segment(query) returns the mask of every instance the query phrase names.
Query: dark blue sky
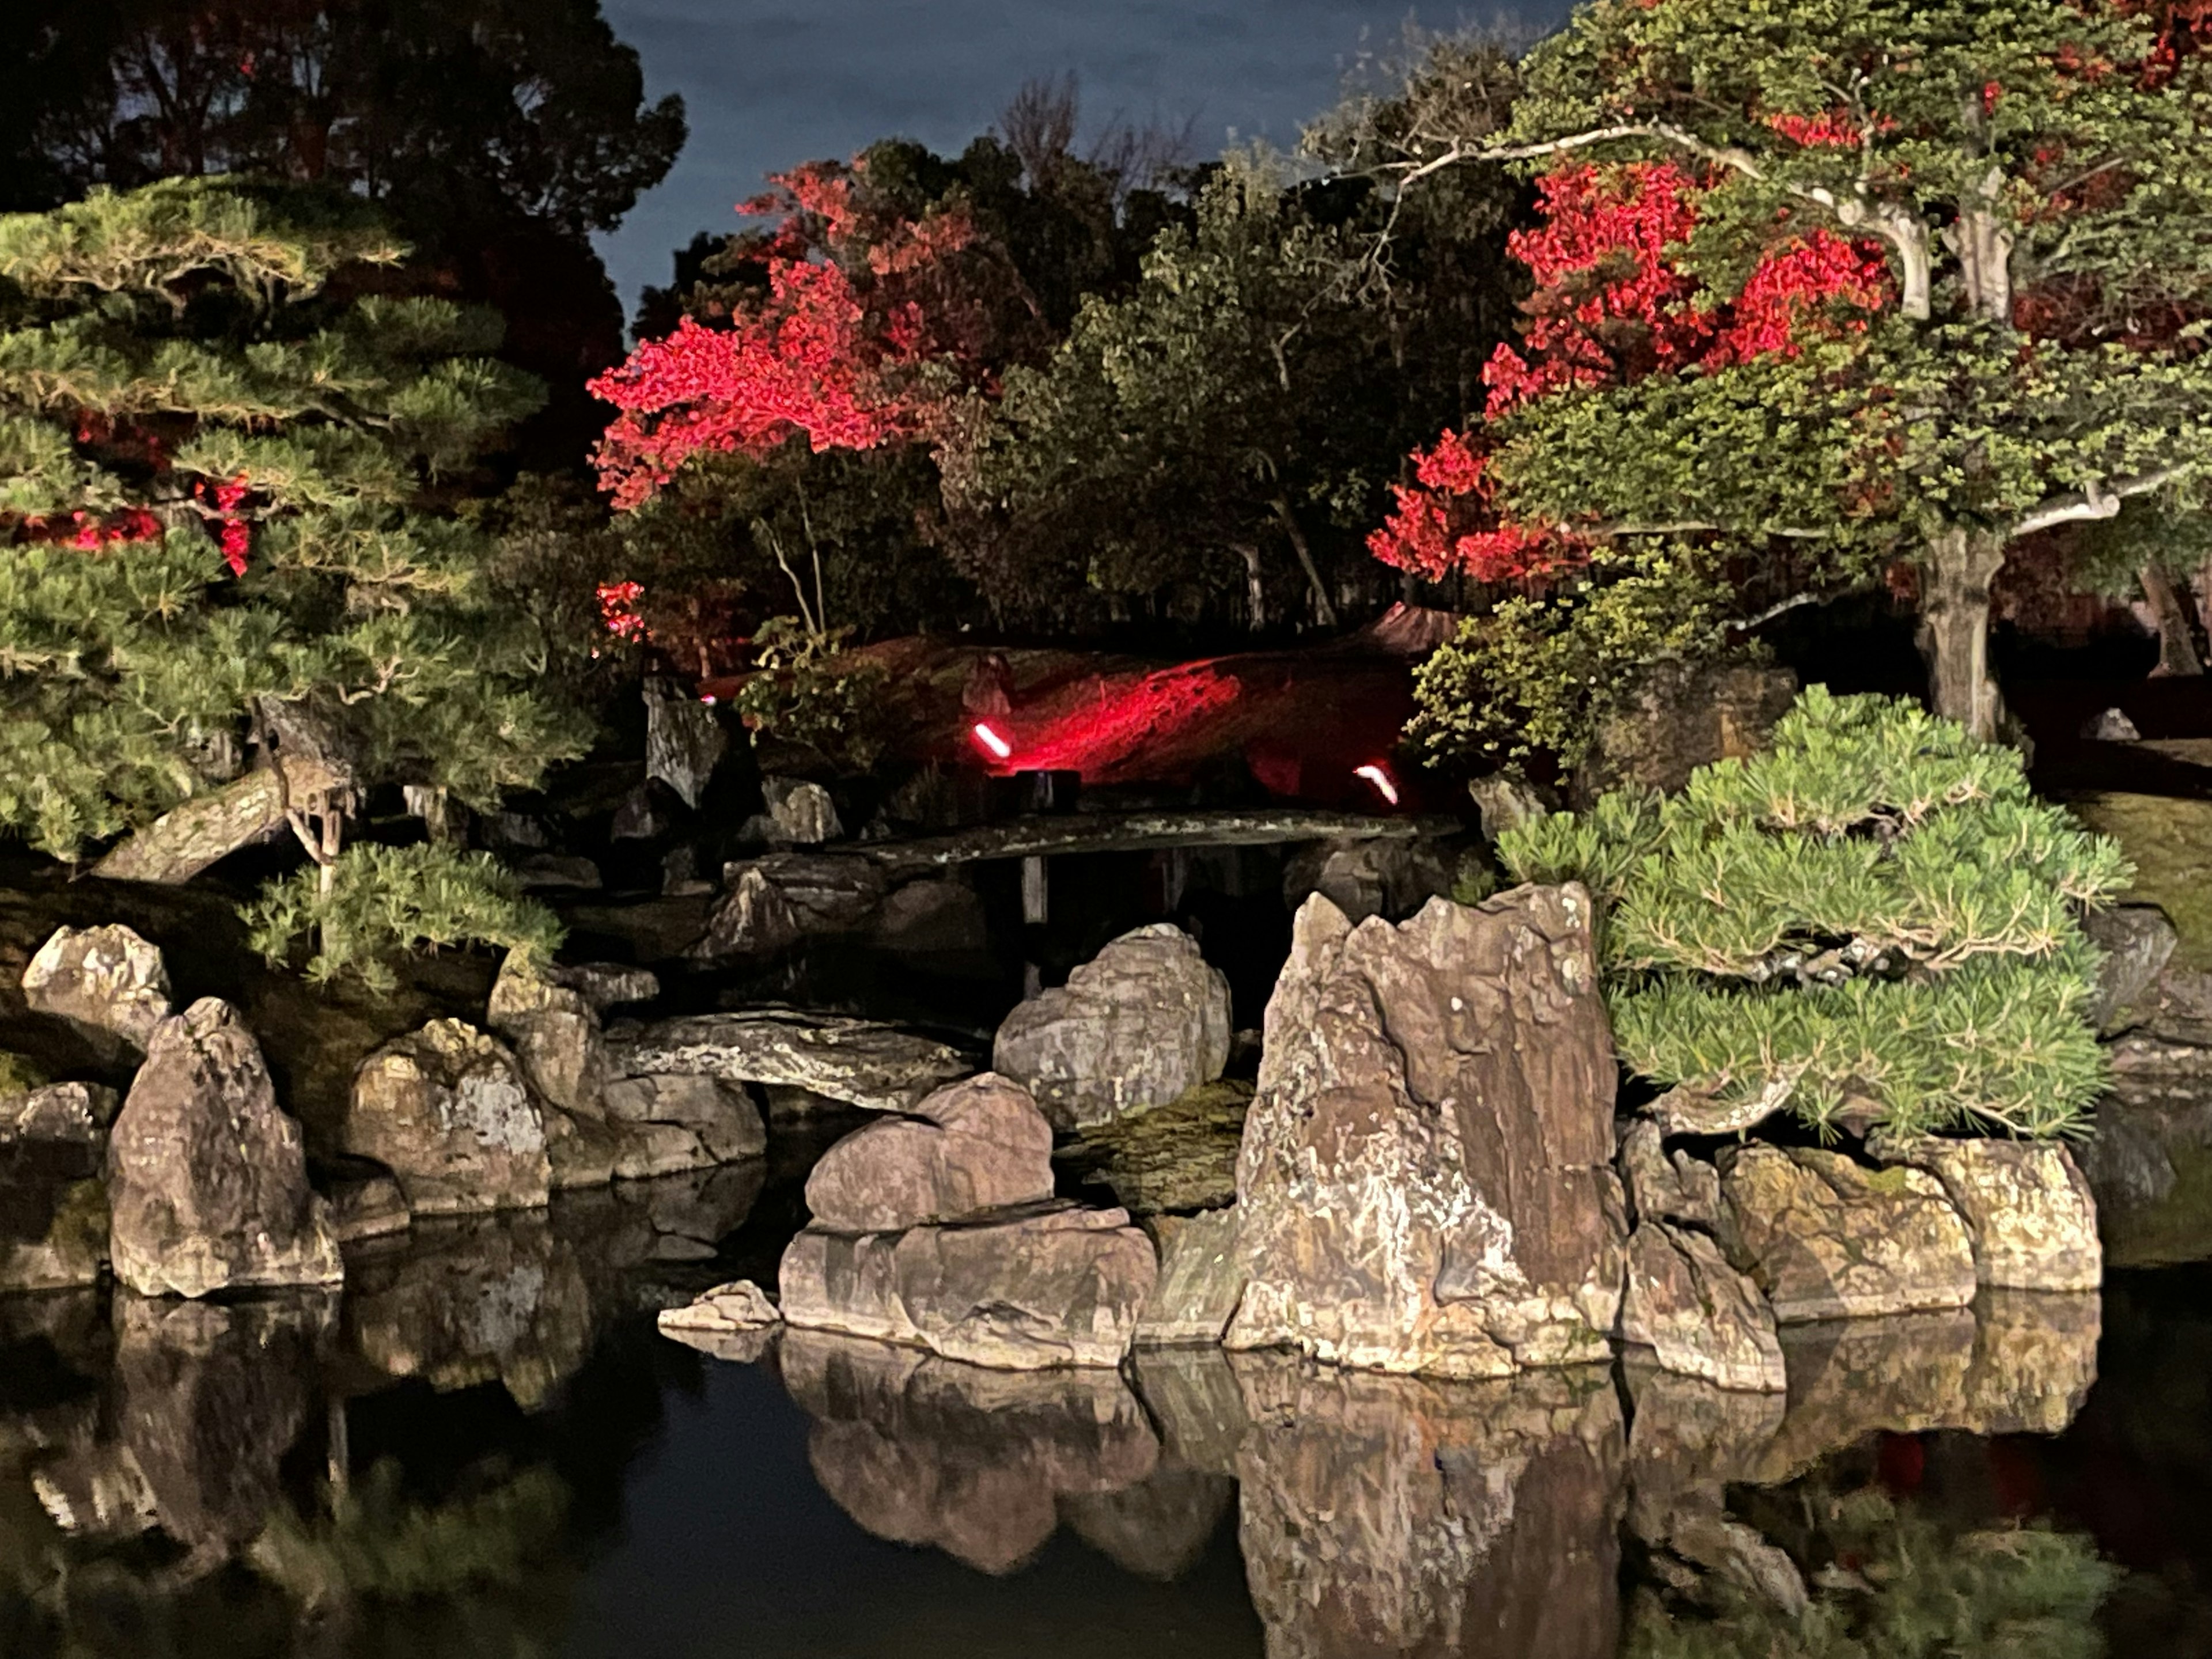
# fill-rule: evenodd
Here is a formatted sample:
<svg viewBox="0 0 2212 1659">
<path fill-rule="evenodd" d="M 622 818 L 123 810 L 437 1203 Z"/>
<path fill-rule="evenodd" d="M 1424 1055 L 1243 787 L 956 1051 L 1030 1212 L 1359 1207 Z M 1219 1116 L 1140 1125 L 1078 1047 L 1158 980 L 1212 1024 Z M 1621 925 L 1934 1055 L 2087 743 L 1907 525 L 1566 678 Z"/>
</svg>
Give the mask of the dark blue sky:
<svg viewBox="0 0 2212 1659">
<path fill-rule="evenodd" d="M 602 248 L 627 305 L 642 283 L 667 281 L 670 253 L 699 229 L 732 227 L 732 204 L 758 190 L 763 174 L 812 157 L 848 155 L 879 137 L 904 136 L 951 151 L 985 128 L 1024 78 L 1076 71 L 1088 119 L 1194 117 L 1196 149 L 1210 155 L 1236 137 L 1292 146 L 1301 123 L 1332 103 L 1364 52 L 1395 50 L 1410 15 L 1407 0 L 605 0 L 605 12 L 619 36 L 641 52 L 652 96 L 678 91 L 688 103 L 691 138 L 666 182 L 643 199 Z M 1551 27 L 1565 14 L 1566 0 L 1424 4 L 1418 21 L 1432 28 L 1509 21 L 1516 29 Z"/>
</svg>

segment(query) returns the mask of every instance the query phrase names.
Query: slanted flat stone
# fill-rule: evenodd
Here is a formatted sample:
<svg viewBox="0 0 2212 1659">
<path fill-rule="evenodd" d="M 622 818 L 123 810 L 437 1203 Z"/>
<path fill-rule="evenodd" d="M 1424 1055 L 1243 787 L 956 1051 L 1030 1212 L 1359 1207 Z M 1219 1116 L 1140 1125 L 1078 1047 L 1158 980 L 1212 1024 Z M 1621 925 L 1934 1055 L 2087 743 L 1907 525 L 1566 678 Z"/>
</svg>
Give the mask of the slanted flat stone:
<svg viewBox="0 0 2212 1659">
<path fill-rule="evenodd" d="M 808 1228 L 792 1240 L 779 1269 L 781 1310 L 787 1324 L 914 1346 L 971 1364 L 1009 1370 L 1118 1365 L 1130 1348 L 1139 1313 L 1152 1289 L 1157 1270 L 1152 1243 L 1118 1210 L 1087 1211 L 1070 1208 L 1004 1220 L 854 1236 Z"/>
<path fill-rule="evenodd" d="M 804 1089 L 816 1095 L 877 1110 L 904 1110 L 936 1089 L 975 1070 L 969 1060 L 946 1044 L 879 1022 L 765 1009 L 687 1017 L 653 1024 L 611 1042 L 610 1064 L 616 1075 L 635 1076 L 681 1073 Z"/>
</svg>

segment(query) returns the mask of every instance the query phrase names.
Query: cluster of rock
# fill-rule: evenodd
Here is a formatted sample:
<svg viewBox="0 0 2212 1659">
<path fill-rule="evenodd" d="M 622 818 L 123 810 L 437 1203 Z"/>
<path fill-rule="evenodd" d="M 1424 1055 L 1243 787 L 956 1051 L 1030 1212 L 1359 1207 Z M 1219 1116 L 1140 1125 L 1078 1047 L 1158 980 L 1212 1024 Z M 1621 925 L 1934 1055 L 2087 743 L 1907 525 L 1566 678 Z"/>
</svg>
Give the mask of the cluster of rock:
<svg viewBox="0 0 2212 1659">
<path fill-rule="evenodd" d="M 1859 1152 L 1750 1142 L 1720 1148 L 1647 1115 L 1616 1123 L 1614 1049 L 1599 988 L 1589 896 L 1574 885 L 1520 888 L 1474 907 L 1434 900 L 1406 922 L 1351 919 L 1324 895 L 1306 901 L 1269 1007 L 1256 1090 L 1242 1115 L 1232 1182 L 1221 1188 L 1134 1157 L 1105 1167 L 1132 1194 L 1171 1192 L 1180 1202 L 1144 1204 L 1142 1235 L 1122 1208 L 1089 1212 L 1053 1203 L 1052 1132 L 1142 1146 L 1147 1123 L 1188 1133 L 1183 1109 L 1216 1091 L 1231 1036 L 1226 985 L 1183 933 L 1141 928 L 1009 1017 L 996 1037 L 994 1073 L 945 1086 L 873 1124 L 830 1150 L 807 1188 L 814 1221 L 784 1257 L 781 1318 L 792 1324 L 904 1343 L 986 1365 L 1115 1364 L 1133 1344 L 1218 1343 L 1235 1351 L 1285 1350 L 1353 1369 L 1471 1381 L 1610 1361 L 1623 1346 L 1659 1370 L 1753 1394 L 1787 1389 L 1783 1332 L 1799 1324 L 1965 1310 L 1986 1291 L 2093 1291 L 2102 1276 L 2095 1203 L 2069 1152 L 2055 1144 L 1874 1137 Z"/>
<path fill-rule="evenodd" d="M 758 1156 L 766 1143 L 761 1115 L 741 1085 L 672 1069 L 633 1076 L 609 1057 L 602 1011 L 658 995 L 652 975 L 607 967 L 537 969 L 510 959 L 492 993 L 489 1022 L 507 1041 L 456 1019 L 437 1020 L 378 1049 L 362 1062 L 326 1155 L 340 1155 L 339 1176 L 314 1190 L 302 1126 L 283 1109 L 261 1046 L 235 1007 L 210 996 L 174 1012 L 161 952 L 131 928 L 112 927 L 57 931 L 24 972 L 23 994 L 32 1011 L 67 1023 L 91 1051 L 136 1066 L 125 1097 L 83 1080 L 48 1085 L 0 1098 L 0 1291 L 94 1284 L 105 1270 L 138 1293 L 198 1297 L 225 1291 L 337 1284 L 343 1277 L 342 1243 L 406 1228 L 416 1216 L 544 1206 L 553 1191 L 716 1166 Z"/>
<path fill-rule="evenodd" d="M 712 1054 L 758 1073 L 766 1043 L 732 1041 L 737 1024 L 781 1021 L 783 1080 L 890 1115 L 852 1133 L 820 1158 L 806 1183 L 811 1223 L 790 1244 L 780 1266 L 781 1319 L 794 1328 L 826 1330 L 913 1346 L 951 1359 L 1010 1369 L 1118 1365 L 1132 1348 L 1158 1273 L 1155 1247 L 1121 1207 L 1091 1208 L 1056 1201 L 1053 1133 L 1142 1115 L 1217 1083 L 1228 1060 L 1232 1033 L 1227 981 L 1179 928 L 1154 925 L 1121 937 L 1058 988 L 1017 1007 L 996 1033 L 994 1071 L 971 1076 L 957 1053 L 884 1028 L 753 1012 L 665 1023 L 630 1040 L 624 1063 L 641 1069 Z M 769 1304 L 752 1287 L 735 1285 L 663 1317 L 664 1328 L 750 1352 Z"/>
<path fill-rule="evenodd" d="M 412 1210 L 424 1213 L 541 1206 L 555 1191 L 701 1169 L 759 1155 L 766 1146 L 761 1113 L 742 1085 L 702 1071 L 669 1070 L 647 1076 L 626 1070 L 601 1025 L 605 1010 L 658 994 L 650 974 L 602 968 L 540 969 L 509 957 L 490 994 L 488 1018 L 497 1036 L 455 1019 L 438 1020 L 375 1051 L 362 1062 L 337 1135 L 339 1151 L 373 1161 L 392 1173 Z"/>
</svg>

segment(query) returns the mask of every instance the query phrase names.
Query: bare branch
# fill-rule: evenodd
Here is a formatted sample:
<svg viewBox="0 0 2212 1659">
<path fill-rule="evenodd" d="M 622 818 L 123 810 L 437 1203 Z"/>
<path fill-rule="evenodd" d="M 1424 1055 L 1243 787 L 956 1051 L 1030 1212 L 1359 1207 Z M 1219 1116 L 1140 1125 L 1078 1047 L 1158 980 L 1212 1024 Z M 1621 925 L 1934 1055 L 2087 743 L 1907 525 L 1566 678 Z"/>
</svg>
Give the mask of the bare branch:
<svg viewBox="0 0 2212 1659">
<path fill-rule="evenodd" d="M 1749 632 L 1792 610 L 1822 602 L 1825 596 L 1813 592 L 1803 592 L 1773 605 L 1752 617 L 1728 624 L 1727 632 Z"/>
<path fill-rule="evenodd" d="M 2093 486 L 2080 493 L 2051 497 L 2019 520 L 2008 531 L 2008 540 L 2066 523 L 2109 520 L 2118 514 L 2124 499 L 2149 493 L 2185 477 L 2196 470 L 2192 464 L 2185 464 L 2124 479 L 2103 488 Z"/>
</svg>

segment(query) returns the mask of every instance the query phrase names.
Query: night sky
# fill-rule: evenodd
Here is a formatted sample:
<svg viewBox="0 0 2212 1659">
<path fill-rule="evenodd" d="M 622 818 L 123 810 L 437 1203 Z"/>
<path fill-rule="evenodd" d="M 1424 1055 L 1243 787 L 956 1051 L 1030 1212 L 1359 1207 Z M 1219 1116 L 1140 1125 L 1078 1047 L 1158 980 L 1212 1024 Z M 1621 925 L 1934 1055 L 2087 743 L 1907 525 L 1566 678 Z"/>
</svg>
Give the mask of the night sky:
<svg viewBox="0 0 2212 1659">
<path fill-rule="evenodd" d="M 1194 120 L 1194 149 L 1212 155 L 1235 138 L 1294 146 L 1300 124 L 1331 104 L 1365 52 L 1395 51 L 1409 16 L 1433 28 L 1479 21 L 1525 33 L 1553 27 L 1565 15 L 1568 0 L 1519 0 L 1511 8 L 1428 6 L 1412 13 L 1404 0 L 605 0 L 604 10 L 619 36 L 641 53 L 651 96 L 678 91 L 687 101 L 691 137 L 667 181 L 644 198 L 602 248 L 627 305 L 642 283 L 668 281 L 671 252 L 701 229 L 733 227 L 732 204 L 758 190 L 763 174 L 813 157 L 844 157 L 881 137 L 904 136 L 952 153 L 990 124 L 1024 78 L 1077 73 L 1088 126 L 1109 118 Z"/>
</svg>

